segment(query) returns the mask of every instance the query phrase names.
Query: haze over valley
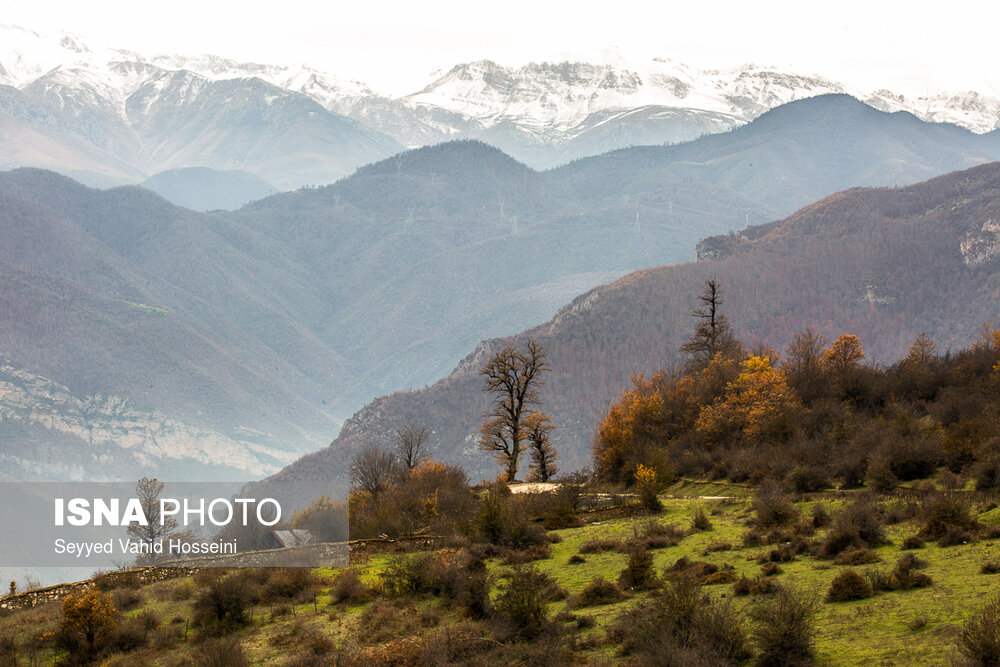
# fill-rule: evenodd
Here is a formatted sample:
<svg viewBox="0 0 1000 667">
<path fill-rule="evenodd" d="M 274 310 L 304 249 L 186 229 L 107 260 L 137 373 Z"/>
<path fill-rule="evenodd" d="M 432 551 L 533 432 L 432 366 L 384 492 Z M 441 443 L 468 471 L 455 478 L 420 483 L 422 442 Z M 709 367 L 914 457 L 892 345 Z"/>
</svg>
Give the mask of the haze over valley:
<svg viewBox="0 0 1000 667">
<path fill-rule="evenodd" d="M 902 186 L 1000 159 L 999 102 L 981 93 L 913 96 L 853 90 L 828 79 L 750 66 L 729 70 L 701 70 L 665 59 L 641 63 L 534 63 L 511 68 L 485 60 L 456 65 L 398 98 L 311 68 L 249 64 L 217 57 L 144 55 L 94 46 L 73 35 L 46 36 L 4 25 L 0 62 L 0 142 L 6 172 L 1 174 L 0 405 L 5 477 L 13 479 L 114 478 L 149 471 L 186 477 L 210 471 L 229 479 L 261 478 L 332 441 L 339 467 L 362 440 L 382 441 L 403 421 L 418 418 L 396 398 L 382 399 L 358 412 L 338 441 L 340 424 L 376 397 L 430 385 L 454 372 L 465 379 L 496 337 L 510 336 L 593 303 L 589 290 L 641 269 L 687 262 L 688 273 L 731 252 L 752 230 L 849 187 Z M 590 369 L 590 357 L 607 358 L 588 387 L 563 396 L 562 379 L 552 383 L 557 439 L 570 469 L 584 464 L 589 433 L 602 405 L 632 372 L 611 359 L 664 361 L 685 325 L 690 283 L 640 305 L 648 326 L 659 317 L 665 344 L 628 352 L 616 341 L 616 353 L 578 350 L 570 365 Z M 473 398 L 460 415 L 443 406 L 427 410 L 443 457 L 486 475 L 489 465 L 468 445 L 481 409 Z M 763 320 L 753 326 L 765 339 L 776 325 Z M 889 343 L 875 349 L 888 356 L 899 351 Z"/>
</svg>

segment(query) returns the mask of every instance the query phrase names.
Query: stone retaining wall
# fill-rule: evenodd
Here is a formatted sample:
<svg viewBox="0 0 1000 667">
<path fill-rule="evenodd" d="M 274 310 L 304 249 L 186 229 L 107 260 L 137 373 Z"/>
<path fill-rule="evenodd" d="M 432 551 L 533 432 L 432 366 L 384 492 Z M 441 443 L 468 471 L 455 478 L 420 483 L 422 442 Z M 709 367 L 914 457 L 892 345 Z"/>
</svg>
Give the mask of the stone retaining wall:
<svg viewBox="0 0 1000 667">
<path fill-rule="evenodd" d="M 67 595 L 83 591 L 95 585 L 108 589 L 112 588 L 153 583 L 159 581 L 188 575 L 194 573 L 198 568 L 184 567 L 144 567 L 103 573 L 92 579 L 83 581 L 55 585 L 6 596 L 0 600 L 0 610 L 11 610 L 28 608 L 58 600 Z"/>
</svg>

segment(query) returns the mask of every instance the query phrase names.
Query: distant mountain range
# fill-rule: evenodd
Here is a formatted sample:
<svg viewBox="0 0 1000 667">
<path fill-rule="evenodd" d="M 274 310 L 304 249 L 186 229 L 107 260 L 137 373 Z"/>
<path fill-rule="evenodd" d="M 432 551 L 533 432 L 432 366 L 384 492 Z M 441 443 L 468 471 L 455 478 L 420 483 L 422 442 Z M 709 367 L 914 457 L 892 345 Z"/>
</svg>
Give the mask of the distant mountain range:
<svg viewBox="0 0 1000 667">
<path fill-rule="evenodd" d="M 98 192 L 50 172 L 26 169 L 0 174 L 0 342 L 7 389 L 0 393 L 0 439 L 17 443 L 8 475 L 98 477 L 99 473 L 149 463 L 163 469 L 208 470 L 198 464 L 225 464 L 229 477 L 258 477 L 331 440 L 342 420 L 376 395 L 425 385 L 443 376 L 481 340 L 534 327 L 582 292 L 641 268 L 691 260 L 698 240 L 783 216 L 850 184 L 897 185 L 1000 158 L 997 135 L 920 121 L 908 113 L 882 113 L 847 96 L 831 95 L 802 100 L 774 109 L 741 128 L 681 145 L 624 149 L 541 173 L 478 141 L 459 141 L 413 150 L 364 167 L 333 185 L 274 195 L 233 212 L 199 213 L 173 206 L 148 190 L 129 186 Z M 216 441 L 223 452 L 245 447 L 246 460 L 209 456 Z M 61 456 L 44 434 L 55 432 L 74 455 Z M 29 453 L 47 450 L 53 465 L 39 467 Z"/>
<path fill-rule="evenodd" d="M 883 111 L 907 111 L 926 121 L 955 123 L 983 134 L 1000 127 L 1000 102 L 991 90 L 910 98 L 885 90 L 863 92 L 823 78 L 753 66 L 706 72 L 664 58 L 642 63 L 532 63 L 511 69 L 486 60 L 461 64 L 415 87 L 416 92 L 400 97 L 382 96 L 364 84 L 310 68 L 243 63 L 212 56 L 152 56 L 94 46 L 71 34 L 41 35 L 13 26 L 0 26 L 0 168 L 31 166 L 56 170 L 95 187 L 138 182 L 162 171 L 191 167 L 247 171 L 282 189 L 333 182 L 362 165 L 412 147 L 465 138 L 485 141 L 534 168 L 546 168 L 627 146 L 677 143 L 735 128 L 788 101 L 830 93 L 847 93 Z"/>
<path fill-rule="evenodd" d="M 274 479 L 340 478 L 345 485 L 350 458 L 363 443 L 389 446 L 394 429 L 406 424 L 424 425 L 434 433 L 436 458 L 464 465 L 474 479 L 494 476 L 498 470 L 488 455 L 476 449 L 477 432 L 488 406 L 479 369 L 502 345 L 524 345 L 532 338 L 545 345 L 552 371 L 541 393 L 543 408 L 553 414 L 554 436 L 563 471 L 588 466 L 595 428 L 613 398 L 626 387 L 631 373 L 650 372 L 680 359 L 679 347 L 694 326 L 690 313 L 707 277 L 715 277 L 726 291 L 724 308 L 746 345 L 765 344 L 779 350 L 808 325 L 829 338 L 845 333 L 859 334 L 870 361 L 886 363 L 899 359 L 922 330 L 937 341 L 939 351 L 969 346 L 985 321 L 996 321 L 1000 284 L 996 279 L 1000 253 L 1000 163 L 991 163 L 904 188 L 852 189 L 830 196 L 782 220 L 702 243 L 713 259 L 643 270 L 580 295 L 548 322 L 514 336 L 484 341 L 445 378 L 423 390 L 397 393 L 375 400 L 347 421 L 339 437 L 328 448 L 302 458 Z"/>
</svg>

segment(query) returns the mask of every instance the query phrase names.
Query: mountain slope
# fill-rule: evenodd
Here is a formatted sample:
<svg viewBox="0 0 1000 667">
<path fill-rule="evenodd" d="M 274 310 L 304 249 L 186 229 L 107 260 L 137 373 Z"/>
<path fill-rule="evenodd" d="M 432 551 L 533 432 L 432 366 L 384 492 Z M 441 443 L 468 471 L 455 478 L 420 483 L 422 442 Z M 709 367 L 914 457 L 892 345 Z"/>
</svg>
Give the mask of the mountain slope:
<svg viewBox="0 0 1000 667">
<path fill-rule="evenodd" d="M 999 145 L 994 135 L 979 135 L 953 125 L 926 123 L 906 113 L 882 113 L 846 95 L 825 95 L 789 103 L 761 115 L 755 121 L 730 132 L 710 136 L 678 146 L 631 148 L 575 162 L 552 172 L 582 196 L 594 200 L 683 183 L 725 184 L 733 193 L 751 200 L 766 201 L 775 212 L 787 213 L 829 193 L 856 185 L 894 185 L 923 179 L 948 170 L 966 168 L 982 162 L 997 159 Z"/>
<path fill-rule="evenodd" d="M 252 201 L 262 199 L 278 192 L 272 185 L 248 172 L 238 170 L 224 171 L 214 170 L 202 167 L 193 167 L 166 171 L 155 174 L 141 183 L 142 187 L 151 190 L 174 204 L 198 211 L 225 210 L 235 210 Z"/>
<path fill-rule="evenodd" d="M 500 346 L 536 339 L 548 349 L 552 371 L 542 392 L 543 407 L 554 415 L 555 439 L 564 471 L 587 465 L 594 428 L 612 398 L 625 387 L 630 373 L 649 371 L 678 358 L 678 350 L 691 328 L 690 308 L 705 279 L 713 275 L 727 291 L 725 309 L 745 343 L 763 343 L 779 349 L 808 324 L 830 338 L 844 332 L 859 334 L 870 357 L 876 361 L 898 358 L 921 330 L 936 339 L 941 349 L 968 345 L 984 320 L 994 319 L 1000 286 L 995 277 L 1000 261 L 1000 164 L 991 163 L 900 189 L 851 189 L 826 198 L 786 219 L 738 234 L 719 259 L 644 270 L 579 296 L 547 323 L 512 337 L 485 341 L 448 376 L 427 389 L 381 397 L 353 416 L 330 447 L 303 458 L 277 475 L 277 479 L 344 476 L 352 453 L 367 442 L 386 445 L 393 429 L 407 423 L 425 424 L 434 432 L 437 458 L 462 464 L 476 476 L 493 476 L 496 466 L 474 444 L 487 405 L 478 371 Z"/>
<path fill-rule="evenodd" d="M 229 230 L 212 228 L 210 222 L 138 188 L 95 192 L 49 172 L 21 170 L 0 177 L 0 228 L 6 241 L 0 250 L 3 354 L 8 365 L 59 383 L 76 399 L 116 396 L 143 410 L 216 432 L 219 439 L 238 438 L 288 456 L 337 423 L 309 400 L 319 392 L 311 373 L 342 374 L 335 354 L 302 327 L 303 312 L 289 313 L 288 304 L 305 281 L 288 279 L 289 268 L 275 258 L 252 257 L 220 239 Z M 239 477 L 260 468 L 252 454 L 239 469 Z M 275 464 L 274 454 L 267 454 L 267 467 Z"/>
<path fill-rule="evenodd" d="M 577 294 L 569 288 L 615 278 L 630 270 L 690 259 L 699 238 L 742 228 L 747 222 L 779 218 L 848 184 L 897 184 L 999 158 L 1000 150 L 989 138 L 959 128 L 922 123 L 911 116 L 884 114 L 844 95 L 800 101 L 768 113 L 744 128 L 675 147 L 627 149 L 539 174 L 482 144 L 461 141 L 413 151 L 379 162 L 328 188 L 283 195 L 254 204 L 239 215 L 256 229 L 290 246 L 305 265 L 329 267 L 316 278 L 338 306 L 323 324 L 322 338 L 342 340 L 341 353 L 372 393 L 419 386 L 448 372 L 464 350 L 486 337 L 506 334 L 546 318 Z M 366 398 L 360 390 L 341 397 L 336 404 L 345 408 Z M 337 220 L 338 243 L 327 242 L 330 219 Z"/>
<path fill-rule="evenodd" d="M 882 172 L 894 154 L 919 172 L 963 166 L 995 156 L 993 138 L 878 112 L 846 97 L 801 102 L 765 115 L 744 129 L 671 148 L 630 149 L 541 173 L 480 142 L 459 141 L 407 152 L 360 169 L 332 186 L 278 194 L 235 211 L 203 214 L 175 207 L 149 191 L 129 186 L 98 193 L 51 173 L 24 169 L 0 175 L 0 260 L 11 266 L 1 319 L 7 365 L 67 388 L 66 408 L 109 394 L 177 422 L 211 429 L 216 435 L 298 455 L 329 441 L 341 419 L 378 394 L 424 385 L 445 374 L 482 338 L 510 335 L 547 319 L 579 293 L 637 269 L 691 259 L 698 239 L 743 227 L 745 222 L 789 215 L 813 193 L 829 194 L 844 178 L 883 183 L 909 171 Z M 852 119 L 851 130 L 835 129 L 838 116 Z M 837 141 L 822 141 L 825 132 L 841 132 Z M 870 159 L 859 153 L 859 143 L 872 147 Z"/>
</svg>

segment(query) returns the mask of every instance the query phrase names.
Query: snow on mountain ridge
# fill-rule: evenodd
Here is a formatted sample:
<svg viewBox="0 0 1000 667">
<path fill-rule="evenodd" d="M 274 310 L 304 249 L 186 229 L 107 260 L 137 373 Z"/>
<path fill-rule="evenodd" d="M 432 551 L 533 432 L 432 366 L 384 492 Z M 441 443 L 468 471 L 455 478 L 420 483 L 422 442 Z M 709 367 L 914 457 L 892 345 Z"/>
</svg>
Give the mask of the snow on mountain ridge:
<svg viewBox="0 0 1000 667">
<path fill-rule="evenodd" d="M 486 127 L 508 121 L 530 133 L 536 133 L 546 127 L 557 140 L 572 138 L 585 129 L 584 122 L 594 114 L 608 111 L 621 112 L 649 107 L 663 107 L 730 116 L 735 124 L 747 122 L 772 107 L 804 97 L 845 91 L 844 87 L 826 79 L 783 73 L 751 66 L 725 71 L 700 71 L 668 59 L 656 59 L 638 66 L 598 65 L 580 62 L 530 63 L 520 68 L 508 68 L 486 60 L 458 65 L 420 91 L 404 98 L 405 103 L 414 107 L 436 107 L 463 113 Z"/>
<path fill-rule="evenodd" d="M 458 64 L 416 92 L 399 98 L 382 97 L 365 84 L 301 65 L 291 66 L 241 62 L 220 56 L 155 55 L 147 57 L 131 52 L 93 46 L 70 32 L 47 36 L 14 26 L 0 25 L 0 82 L 23 89 L 41 80 L 73 91 L 74 104 L 91 102 L 105 108 L 114 107 L 121 118 L 132 118 L 155 102 L 155 95 L 175 73 L 183 71 L 202 81 L 256 79 L 314 100 L 330 111 L 351 117 L 366 127 L 387 134 L 405 145 L 416 146 L 461 136 L 493 136 L 495 141 L 527 141 L 558 150 L 581 135 L 605 124 L 614 135 L 613 123 L 647 123 L 680 118 L 698 118 L 697 124 L 677 133 L 628 135 L 633 139 L 654 142 L 685 140 L 707 131 L 720 131 L 748 122 L 769 109 L 794 100 L 827 93 L 848 93 L 884 111 L 907 111 L 924 120 L 955 123 L 981 133 L 1000 128 L 1000 99 L 981 93 L 946 93 L 910 98 L 887 91 L 860 91 L 818 76 L 807 76 L 750 64 L 731 69 L 701 70 L 665 57 L 631 63 L 616 52 L 598 54 L 596 61 L 532 62 L 513 68 L 487 60 Z M 140 91 L 142 100 L 129 100 Z"/>
</svg>

